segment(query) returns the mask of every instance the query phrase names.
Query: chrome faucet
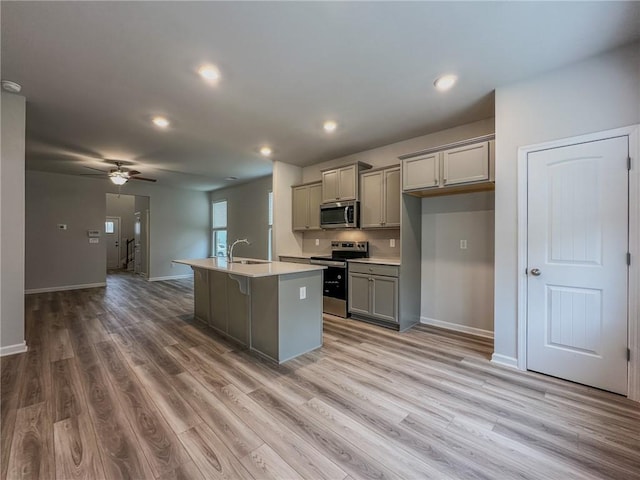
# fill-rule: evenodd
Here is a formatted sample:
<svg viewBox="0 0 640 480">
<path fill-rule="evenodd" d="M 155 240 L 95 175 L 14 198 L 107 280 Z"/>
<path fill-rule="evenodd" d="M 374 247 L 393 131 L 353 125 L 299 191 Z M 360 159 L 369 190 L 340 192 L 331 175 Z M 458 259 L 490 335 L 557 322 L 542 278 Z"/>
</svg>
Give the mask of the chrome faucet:
<svg viewBox="0 0 640 480">
<path fill-rule="evenodd" d="M 230 263 L 234 262 L 233 257 L 233 251 L 235 246 L 240 243 L 244 243 L 250 246 L 250 242 L 246 238 L 244 239 L 238 239 L 231 244 L 228 249 L 227 254 L 227 261 Z"/>
</svg>

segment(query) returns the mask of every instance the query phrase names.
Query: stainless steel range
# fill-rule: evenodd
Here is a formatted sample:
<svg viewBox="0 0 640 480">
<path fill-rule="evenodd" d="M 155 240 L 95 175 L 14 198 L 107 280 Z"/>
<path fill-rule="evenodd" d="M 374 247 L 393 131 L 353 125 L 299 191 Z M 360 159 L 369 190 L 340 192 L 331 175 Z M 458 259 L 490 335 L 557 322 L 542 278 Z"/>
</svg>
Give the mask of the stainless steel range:
<svg viewBox="0 0 640 480">
<path fill-rule="evenodd" d="M 369 255 L 369 242 L 331 241 L 332 252 L 330 257 L 311 257 L 310 263 L 318 265 L 328 266 L 324 272 L 323 287 L 323 312 L 346 318 L 348 315 L 348 264 L 346 260 L 356 258 L 367 258 Z"/>
</svg>

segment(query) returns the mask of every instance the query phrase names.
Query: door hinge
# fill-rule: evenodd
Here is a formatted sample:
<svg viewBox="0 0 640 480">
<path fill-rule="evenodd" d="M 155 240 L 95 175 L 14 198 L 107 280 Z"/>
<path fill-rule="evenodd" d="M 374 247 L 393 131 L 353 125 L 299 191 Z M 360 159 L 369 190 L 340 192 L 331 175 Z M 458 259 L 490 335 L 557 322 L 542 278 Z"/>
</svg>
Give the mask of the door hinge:
<svg viewBox="0 0 640 480">
<path fill-rule="evenodd" d="M 627 168 L 630 172 L 631 168 L 631 159 L 630 155 L 627 159 Z"/>
<path fill-rule="evenodd" d="M 528 275 L 528 268 L 525 268 L 525 275 Z"/>
<path fill-rule="evenodd" d="M 631 360 L 631 351 L 628 347 L 627 349 L 627 361 L 630 362 Z"/>
<path fill-rule="evenodd" d="M 626 256 L 627 265 L 630 266 L 631 264 L 631 254 L 628 252 Z"/>
</svg>

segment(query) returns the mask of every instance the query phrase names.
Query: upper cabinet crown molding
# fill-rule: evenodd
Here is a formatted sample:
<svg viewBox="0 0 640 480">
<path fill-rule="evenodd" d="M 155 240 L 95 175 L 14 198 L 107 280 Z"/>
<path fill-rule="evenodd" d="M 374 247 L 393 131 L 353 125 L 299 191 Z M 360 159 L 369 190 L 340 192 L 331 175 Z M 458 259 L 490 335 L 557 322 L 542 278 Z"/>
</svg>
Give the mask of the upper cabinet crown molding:
<svg viewBox="0 0 640 480">
<path fill-rule="evenodd" d="M 322 203 L 327 203 L 340 201 L 359 200 L 359 173 L 363 170 L 370 169 L 371 165 L 366 164 L 362 162 L 357 162 L 345 166 L 322 170 Z"/>
<path fill-rule="evenodd" d="M 495 145 L 494 134 L 480 137 L 399 157 L 402 161 L 402 192 L 418 196 L 425 196 L 442 195 L 495 189 Z"/>
</svg>

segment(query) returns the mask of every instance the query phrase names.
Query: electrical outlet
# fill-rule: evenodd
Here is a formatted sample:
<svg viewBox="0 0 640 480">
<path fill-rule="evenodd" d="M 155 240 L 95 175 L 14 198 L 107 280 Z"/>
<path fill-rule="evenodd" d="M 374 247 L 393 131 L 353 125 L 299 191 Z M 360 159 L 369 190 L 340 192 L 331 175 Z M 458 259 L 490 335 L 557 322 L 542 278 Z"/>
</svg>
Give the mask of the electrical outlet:
<svg viewBox="0 0 640 480">
<path fill-rule="evenodd" d="M 99 238 L 90 238 L 88 239 L 90 244 L 95 244 L 99 243 Z"/>
<path fill-rule="evenodd" d="M 319 243 L 319 239 L 315 239 L 315 246 L 319 246 L 320 242 Z"/>
<path fill-rule="evenodd" d="M 460 249 L 465 250 L 467 249 L 467 240 L 460 240 Z"/>
<path fill-rule="evenodd" d="M 301 300 L 306 299 L 307 292 L 306 291 L 306 286 L 304 287 L 300 287 L 300 291 L 299 296 Z"/>
<path fill-rule="evenodd" d="M 390 239 L 390 244 L 389 244 L 391 248 L 395 248 L 395 239 Z"/>
</svg>

